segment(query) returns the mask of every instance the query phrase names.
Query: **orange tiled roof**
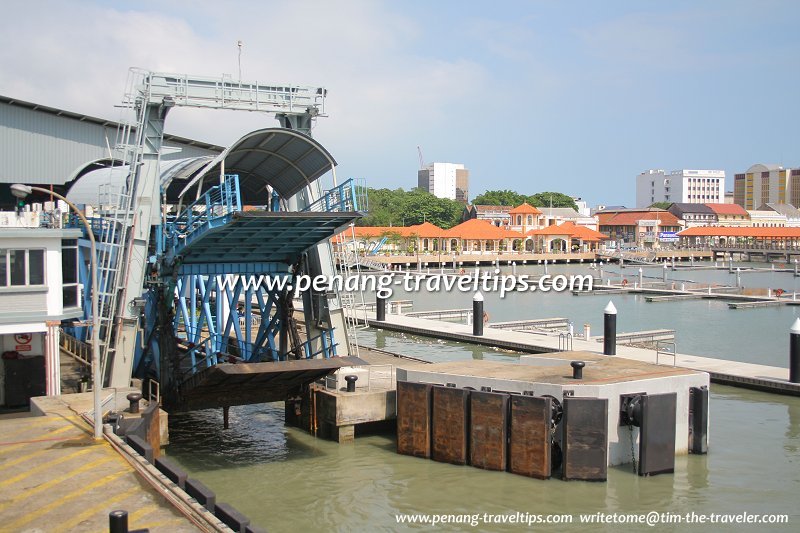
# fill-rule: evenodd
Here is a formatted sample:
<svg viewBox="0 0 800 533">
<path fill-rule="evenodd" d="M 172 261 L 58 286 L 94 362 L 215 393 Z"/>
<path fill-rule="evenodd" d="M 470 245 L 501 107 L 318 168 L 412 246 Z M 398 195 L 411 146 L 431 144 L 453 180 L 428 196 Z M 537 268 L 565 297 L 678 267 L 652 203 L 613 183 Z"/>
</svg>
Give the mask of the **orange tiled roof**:
<svg viewBox="0 0 800 533">
<path fill-rule="evenodd" d="M 679 236 L 724 236 L 766 238 L 800 238 L 800 228 L 794 227 L 726 227 L 705 226 L 701 227 L 692 227 L 679 232 Z"/>
<path fill-rule="evenodd" d="M 737 204 L 715 203 L 704 204 L 714 211 L 717 215 L 738 215 L 747 217 L 748 215 L 747 211 L 741 206 Z"/>
<path fill-rule="evenodd" d="M 406 229 L 410 230 L 410 234 L 415 234 L 421 237 L 435 238 L 442 237 L 445 230 L 429 222 L 425 222 L 421 224 L 410 226 Z"/>
<path fill-rule="evenodd" d="M 543 214 L 540 210 L 533 206 L 525 202 L 524 203 L 510 210 L 508 214 Z"/>
<path fill-rule="evenodd" d="M 471 219 L 448 230 L 444 231 L 442 236 L 448 238 L 459 238 L 467 240 L 495 240 L 524 238 L 523 234 L 495 226 L 489 221 L 477 219 Z"/>
<path fill-rule="evenodd" d="M 673 214 L 667 211 L 619 211 L 621 212 L 597 213 L 598 221 L 599 226 L 636 226 L 640 220 L 659 220 L 659 226 L 680 226 L 679 221 Z"/>
<path fill-rule="evenodd" d="M 571 238 L 577 238 L 586 241 L 599 241 L 609 239 L 607 235 L 598 232 L 584 226 L 576 225 L 573 221 L 565 222 L 560 225 L 553 225 L 543 228 L 529 231 L 526 235 L 565 235 Z"/>
</svg>

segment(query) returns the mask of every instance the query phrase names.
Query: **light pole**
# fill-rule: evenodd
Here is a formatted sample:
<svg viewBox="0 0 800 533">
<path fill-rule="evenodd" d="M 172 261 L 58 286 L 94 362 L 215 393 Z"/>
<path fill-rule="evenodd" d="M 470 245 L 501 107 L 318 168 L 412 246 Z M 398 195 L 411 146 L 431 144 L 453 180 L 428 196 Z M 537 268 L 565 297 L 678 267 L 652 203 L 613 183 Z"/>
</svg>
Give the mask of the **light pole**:
<svg viewBox="0 0 800 533">
<path fill-rule="evenodd" d="M 92 278 L 91 291 L 92 335 L 92 363 L 93 385 L 94 415 L 94 436 L 96 440 L 102 438 L 102 423 L 101 400 L 102 379 L 100 375 L 99 338 L 98 295 L 97 284 L 97 272 L 96 243 L 91 226 L 81 211 L 72 203 L 63 196 L 48 189 L 20 184 L 13 184 L 10 188 L 13 196 L 20 199 L 24 199 L 34 191 L 49 194 L 65 202 L 77 215 L 86 229 L 91 245 L 91 262 Z"/>
</svg>

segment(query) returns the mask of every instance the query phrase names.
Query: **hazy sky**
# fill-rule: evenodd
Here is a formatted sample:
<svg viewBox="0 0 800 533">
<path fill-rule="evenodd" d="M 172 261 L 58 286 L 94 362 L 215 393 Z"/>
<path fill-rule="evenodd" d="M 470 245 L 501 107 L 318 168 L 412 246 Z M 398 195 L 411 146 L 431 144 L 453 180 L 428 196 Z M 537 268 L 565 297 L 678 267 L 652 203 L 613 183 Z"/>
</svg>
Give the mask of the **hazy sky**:
<svg viewBox="0 0 800 533">
<path fill-rule="evenodd" d="M 800 2 L 790 1 L 502 1 L 235 1 L 39 2 L 4 1 L 0 32 L 0 94 L 116 120 L 128 67 L 206 75 L 237 74 L 237 40 L 243 40 L 243 79 L 327 87 L 329 117 L 320 119 L 313 133 L 339 161 L 339 176 L 366 178 L 372 187 L 415 187 L 420 145 L 426 161 L 462 162 L 471 170 L 470 196 L 491 188 L 509 188 L 525 193 L 555 190 L 583 197 L 591 203 L 634 205 L 634 176 L 647 168 L 725 169 L 732 190 L 732 174 L 760 162 L 800 166 Z M 167 132 L 225 145 L 252 129 L 278 124 L 270 115 L 177 109 L 168 116 Z"/>
</svg>

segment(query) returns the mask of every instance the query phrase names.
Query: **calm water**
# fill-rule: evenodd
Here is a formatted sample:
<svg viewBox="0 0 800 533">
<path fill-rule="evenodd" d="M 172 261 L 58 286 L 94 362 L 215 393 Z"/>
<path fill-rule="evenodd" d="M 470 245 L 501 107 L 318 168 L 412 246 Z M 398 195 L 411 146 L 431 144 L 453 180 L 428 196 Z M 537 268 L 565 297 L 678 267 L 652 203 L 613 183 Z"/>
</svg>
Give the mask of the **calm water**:
<svg viewBox="0 0 800 533">
<path fill-rule="evenodd" d="M 789 526 L 725 526 L 738 531 L 797 531 L 800 523 L 797 495 L 800 490 L 800 400 L 713 385 L 711 397 L 710 455 L 677 457 L 675 474 L 644 478 L 631 474 L 628 466 L 610 469 L 608 483 L 544 481 L 396 455 L 393 435 L 358 436 L 354 445 L 342 445 L 314 438 L 303 431 L 283 426 L 283 404 L 266 404 L 231 408 L 231 430 L 223 431 L 221 409 L 170 416 L 171 443 L 166 452 L 219 494 L 219 500 L 232 503 L 259 525 L 273 531 L 393 531 L 410 529 L 395 522 L 396 513 L 574 513 L 584 512 L 773 513 L 790 514 Z M 677 329 L 679 351 L 786 367 L 789 328 L 796 315 L 795 307 L 731 311 L 721 302 L 701 301 L 649 304 L 636 296 L 614 295 L 621 331 L 660 328 Z M 562 294 L 510 295 L 502 303 L 496 294 L 486 294 L 486 304 L 493 321 L 563 316 L 574 320 L 577 330 L 588 321 L 597 335 L 608 298 Z M 472 359 L 514 360 L 516 356 L 500 350 L 373 330 L 359 332 L 360 343 L 434 361 Z M 413 294 L 416 310 L 470 307 L 470 294 L 437 295 Z M 792 289 L 796 283 L 792 275 L 768 272 L 742 274 L 744 286 Z M 669 271 L 670 279 L 735 284 L 727 272 L 695 271 Z M 720 531 L 721 526 L 596 526 L 591 529 L 603 531 L 679 530 Z M 446 530 L 519 531 L 526 528 L 481 525 L 475 528 L 453 526 Z M 550 273 L 585 271 L 585 266 L 550 267 Z M 571 531 L 587 528 L 578 525 L 540 528 L 549 531 Z M 632 281 L 639 267 L 626 268 L 623 274 Z M 645 275 L 661 278 L 661 269 L 645 269 Z M 398 293 L 394 298 L 405 299 L 410 296 Z M 527 269 L 540 272 L 541 266 Z"/>
<path fill-rule="evenodd" d="M 171 417 L 171 440 L 167 453 L 177 459 L 196 477 L 215 490 L 220 500 L 233 503 L 256 523 L 275 532 L 312 531 L 392 531 L 409 529 L 396 523 L 395 513 L 507 513 L 516 511 L 534 513 L 624 512 L 771 513 L 790 514 L 790 526 L 744 526 L 741 530 L 764 531 L 796 531 L 800 515 L 796 504 L 800 485 L 800 399 L 772 396 L 714 385 L 711 396 L 712 431 L 708 456 L 678 456 L 675 474 L 640 479 L 624 467 L 610 469 L 608 483 L 565 482 L 555 479 L 545 481 L 397 455 L 393 435 L 359 436 L 353 445 L 342 445 L 315 438 L 301 430 L 283 427 L 283 404 L 265 404 L 231 409 L 231 430 L 222 430 L 221 411 L 200 411 Z M 646 528 L 608 526 L 600 531 L 638 531 Z M 481 526 L 474 531 L 518 531 L 522 529 Z M 691 530 L 720 531 L 720 526 L 691 526 Z M 579 525 L 546 529 L 550 531 L 575 531 Z M 673 526 L 658 526 L 655 531 L 678 530 Z"/>
<path fill-rule="evenodd" d="M 611 299 L 618 310 L 618 332 L 658 329 L 675 329 L 678 352 L 788 368 L 789 329 L 800 314 L 800 305 L 738 310 L 729 309 L 726 302 L 721 300 L 699 300 L 647 303 L 643 296 L 622 294 L 574 296 L 568 292 L 509 293 L 502 300 L 496 292 L 484 293 L 486 309 L 492 321 L 560 317 L 568 318 L 574 322 L 576 332 L 582 331 L 583 324 L 589 323 L 594 335 L 602 335 L 603 309 Z M 397 289 L 392 299 L 413 299 L 415 311 L 457 308 L 471 308 L 473 295 L 456 291 L 448 293 L 409 293 Z M 793 273 L 767 272 L 743 272 L 740 277 L 745 288 L 781 288 L 786 291 L 800 290 L 800 278 L 794 278 Z M 726 270 L 668 270 L 668 280 L 674 280 L 676 284 L 693 282 L 702 284 L 735 285 L 737 277 Z M 632 284 L 638 280 L 638 267 L 626 266 L 621 272 L 618 266 L 604 267 L 605 278 L 617 283 L 624 277 Z M 555 265 L 548 268 L 550 274 L 599 274 L 583 265 Z M 664 269 L 657 267 L 644 267 L 645 282 L 662 279 Z M 518 267 L 517 273 L 543 274 L 543 266 Z M 510 273 L 510 266 L 501 266 L 502 273 Z M 373 294 L 365 294 L 365 300 L 374 301 Z"/>
</svg>

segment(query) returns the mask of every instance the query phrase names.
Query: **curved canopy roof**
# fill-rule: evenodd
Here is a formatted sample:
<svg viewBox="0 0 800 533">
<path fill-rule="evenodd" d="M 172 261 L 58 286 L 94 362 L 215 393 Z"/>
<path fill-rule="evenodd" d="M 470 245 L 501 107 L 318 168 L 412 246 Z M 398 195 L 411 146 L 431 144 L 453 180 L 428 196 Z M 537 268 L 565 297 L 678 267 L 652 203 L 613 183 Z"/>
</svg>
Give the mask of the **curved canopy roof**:
<svg viewBox="0 0 800 533">
<path fill-rule="evenodd" d="M 129 172 L 129 165 L 109 167 L 103 167 L 101 161 L 94 161 L 84 165 L 84 170 L 96 166 L 100 166 L 77 177 L 66 195 L 69 200 L 77 204 L 97 205 L 99 201 L 99 195 L 105 187 L 110 185 L 113 191 L 120 191 Z M 214 159 L 209 156 L 201 156 L 192 158 L 160 162 L 161 185 L 167 188 L 167 199 L 171 202 L 177 202 L 176 189 L 180 190 L 183 186 L 203 168 Z"/>
<path fill-rule="evenodd" d="M 162 187 L 166 188 L 168 203 L 177 203 L 186 196 L 184 203 L 189 203 L 207 189 L 219 183 L 219 174 L 223 168 L 225 174 L 239 174 L 242 204 L 263 205 L 269 202 L 269 187 L 276 191 L 284 198 L 289 198 L 335 167 L 336 162 L 327 150 L 312 138 L 296 131 L 282 128 L 267 128 L 248 133 L 215 158 L 208 156 L 160 162 Z M 104 183 L 121 186 L 129 170 L 128 165 L 111 168 L 102 168 L 88 172 L 75 181 L 67 196 L 72 202 L 84 204 L 96 204 L 98 200 L 98 191 Z"/>
<path fill-rule="evenodd" d="M 264 204 L 269 201 L 266 195 L 267 185 L 276 191 L 284 198 L 289 198 L 336 166 L 336 162 L 327 150 L 312 138 L 296 131 L 282 128 L 268 128 L 254 131 L 244 136 L 221 154 L 179 192 L 177 196 L 184 197 L 195 185 L 206 183 L 208 177 L 217 178 L 224 160 L 224 174 L 238 174 L 243 204 Z M 215 184 L 218 179 L 211 179 Z"/>
</svg>

